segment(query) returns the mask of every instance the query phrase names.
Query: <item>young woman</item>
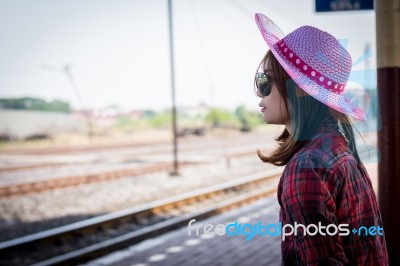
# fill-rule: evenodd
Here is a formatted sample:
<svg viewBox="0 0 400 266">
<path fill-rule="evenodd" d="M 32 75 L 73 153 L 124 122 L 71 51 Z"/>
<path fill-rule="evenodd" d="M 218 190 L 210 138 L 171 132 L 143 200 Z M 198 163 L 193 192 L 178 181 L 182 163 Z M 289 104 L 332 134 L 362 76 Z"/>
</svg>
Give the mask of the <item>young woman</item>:
<svg viewBox="0 0 400 266">
<path fill-rule="evenodd" d="M 365 112 L 344 95 L 345 86 L 351 71 L 352 62 L 349 54 L 331 34 L 310 26 L 302 26 L 286 36 L 269 18 L 261 14 L 256 14 L 256 22 L 269 48 L 259 67 L 255 82 L 257 94 L 261 99 L 259 104 L 265 123 L 285 125 L 285 129 L 276 139 L 280 146 L 269 155 L 264 155 L 258 150 L 258 155 L 263 162 L 285 167 L 278 188 L 278 199 L 280 206 L 280 219 L 283 227 L 288 224 L 294 227 L 297 223 L 297 233 L 286 237 L 281 243 L 283 265 L 388 265 L 388 257 L 379 206 L 368 174 L 357 153 L 350 117 L 360 120 L 365 120 Z"/>
</svg>

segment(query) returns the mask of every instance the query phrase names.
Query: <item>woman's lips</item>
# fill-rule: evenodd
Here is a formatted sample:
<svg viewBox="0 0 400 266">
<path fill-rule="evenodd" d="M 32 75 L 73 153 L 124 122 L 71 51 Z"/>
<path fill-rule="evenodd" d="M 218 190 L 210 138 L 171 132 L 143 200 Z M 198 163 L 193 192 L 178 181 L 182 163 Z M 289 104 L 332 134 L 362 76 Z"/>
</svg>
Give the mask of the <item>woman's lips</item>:
<svg viewBox="0 0 400 266">
<path fill-rule="evenodd" d="M 267 107 L 263 107 L 262 109 L 261 107 L 261 112 L 264 112 L 266 108 Z"/>
</svg>

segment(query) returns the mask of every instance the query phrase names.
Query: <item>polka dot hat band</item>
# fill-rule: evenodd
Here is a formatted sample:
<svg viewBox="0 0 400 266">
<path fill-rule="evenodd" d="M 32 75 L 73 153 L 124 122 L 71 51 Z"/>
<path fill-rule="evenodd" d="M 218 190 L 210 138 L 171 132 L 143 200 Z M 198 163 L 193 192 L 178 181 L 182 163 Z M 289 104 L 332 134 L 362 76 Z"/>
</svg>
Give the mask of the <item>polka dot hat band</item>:
<svg viewBox="0 0 400 266">
<path fill-rule="evenodd" d="M 344 47 L 330 34 L 312 26 L 303 26 L 297 29 L 285 36 L 281 30 L 274 22 L 264 15 L 257 13 L 255 17 L 257 25 L 267 44 L 270 49 L 284 69 L 296 83 L 301 88 L 307 93 L 324 104 L 342 113 L 347 114 L 358 120 L 366 121 L 366 113 L 357 105 L 357 101 L 352 100 L 344 94 L 346 85 L 351 71 L 352 64 L 352 60 L 350 55 Z"/>
</svg>

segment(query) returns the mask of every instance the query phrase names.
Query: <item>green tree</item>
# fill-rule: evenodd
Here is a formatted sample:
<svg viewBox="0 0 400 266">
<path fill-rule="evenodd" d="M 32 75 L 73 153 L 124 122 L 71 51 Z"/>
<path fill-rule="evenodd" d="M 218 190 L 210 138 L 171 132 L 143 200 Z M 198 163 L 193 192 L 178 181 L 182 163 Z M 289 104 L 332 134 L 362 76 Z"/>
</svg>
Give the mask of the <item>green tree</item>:
<svg viewBox="0 0 400 266">
<path fill-rule="evenodd" d="M 29 110 L 46 111 L 59 112 L 70 113 L 70 107 L 69 103 L 62 101 L 58 100 L 54 100 L 50 102 L 48 102 L 42 99 L 29 97 L 25 97 L 21 98 L 6 98 L 0 99 L 0 108 L 5 109 L 10 109 Z"/>
<path fill-rule="evenodd" d="M 207 114 L 205 118 L 206 122 L 211 123 L 211 124 L 213 127 L 217 127 L 221 125 L 222 124 L 235 124 L 235 119 L 233 115 L 228 111 L 222 109 L 216 108 L 212 108 Z"/>
</svg>

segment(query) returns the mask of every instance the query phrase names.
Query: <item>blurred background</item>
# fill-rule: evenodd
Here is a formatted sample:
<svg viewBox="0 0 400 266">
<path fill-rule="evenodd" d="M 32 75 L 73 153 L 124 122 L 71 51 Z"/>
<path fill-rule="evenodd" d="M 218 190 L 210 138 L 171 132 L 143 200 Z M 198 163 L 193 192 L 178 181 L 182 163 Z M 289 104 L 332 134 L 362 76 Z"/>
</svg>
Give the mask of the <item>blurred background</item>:
<svg viewBox="0 0 400 266">
<path fill-rule="evenodd" d="M 95 137 L 110 135 L 133 135 L 140 130 L 170 125 L 172 104 L 167 1 L 144 0 L 114 2 L 106 1 L 71 1 L 65 2 L 43 1 L 36 2 L 22 1 L 2 1 L 1 6 L 1 33 L 3 40 L 0 45 L 0 89 L 1 123 L 0 134 L 2 139 L 16 139 L 49 138 L 54 139 L 52 145 L 74 142 L 74 138 L 59 140 L 59 135 L 90 132 Z M 313 1 L 189 1 L 174 1 L 173 14 L 176 105 L 180 118 L 180 127 L 190 117 L 193 123 L 208 125 L 217 121 L 239 126 L 244 115 L 252 127 L 261 122 L 257 98 L 253 90 L 253 77 L 259 63 L 268 48 L 254 23 L 254 13 L 259 12 L 266 14 L 278 24 L 286 34 L 301 25 L 312 25 L 328 31 L 339 39 L 347 47 L 355 62 L 353 80 L 368 89 L 375 88 L 376 74 L 358 70 L 376 69 L 375 57 L 367 57 L 375 48 L 374 11 L 315 13 Z"/>
<path fill-rule="evenodd" d="M 274 168 L 260 163 L 255 150 L 269 151 L 276 145 L 274 139 L 283 127 L 264 124 L 253 86 L 254 74 L 268 48 L 255 24 L 254 13 L 262 13 L 269 16 L 286 34 L 303 25 L 315 26 L 332 34 L 347 48 L 353 58 L 353 70 L 347 91 L 359 95 L 362 105 L 368 112 L 368 122 L 354 124 L 368 141 L 359 147 L 375 148 L 376 139 L 376 99 L 375 14 L 373 10 L 316 13 L 314 1 L 274 0 L 174 0 L 172 7 L 175 91 L 176 99 L 179 176 L 174 178 L 169 175 L 173 161 L 172 98 L 169 32 L 168 23 L 168 2 L 163 0 L 77 1 L 0 1 L 0 138 L 0 216 L 1 241 L 8 240 L 176 195 Z M 339 8 L 358 1 L 336 1 L 335 5 Z M 19 261 L 28 264 L 35 260 Z"/>
</svg>

